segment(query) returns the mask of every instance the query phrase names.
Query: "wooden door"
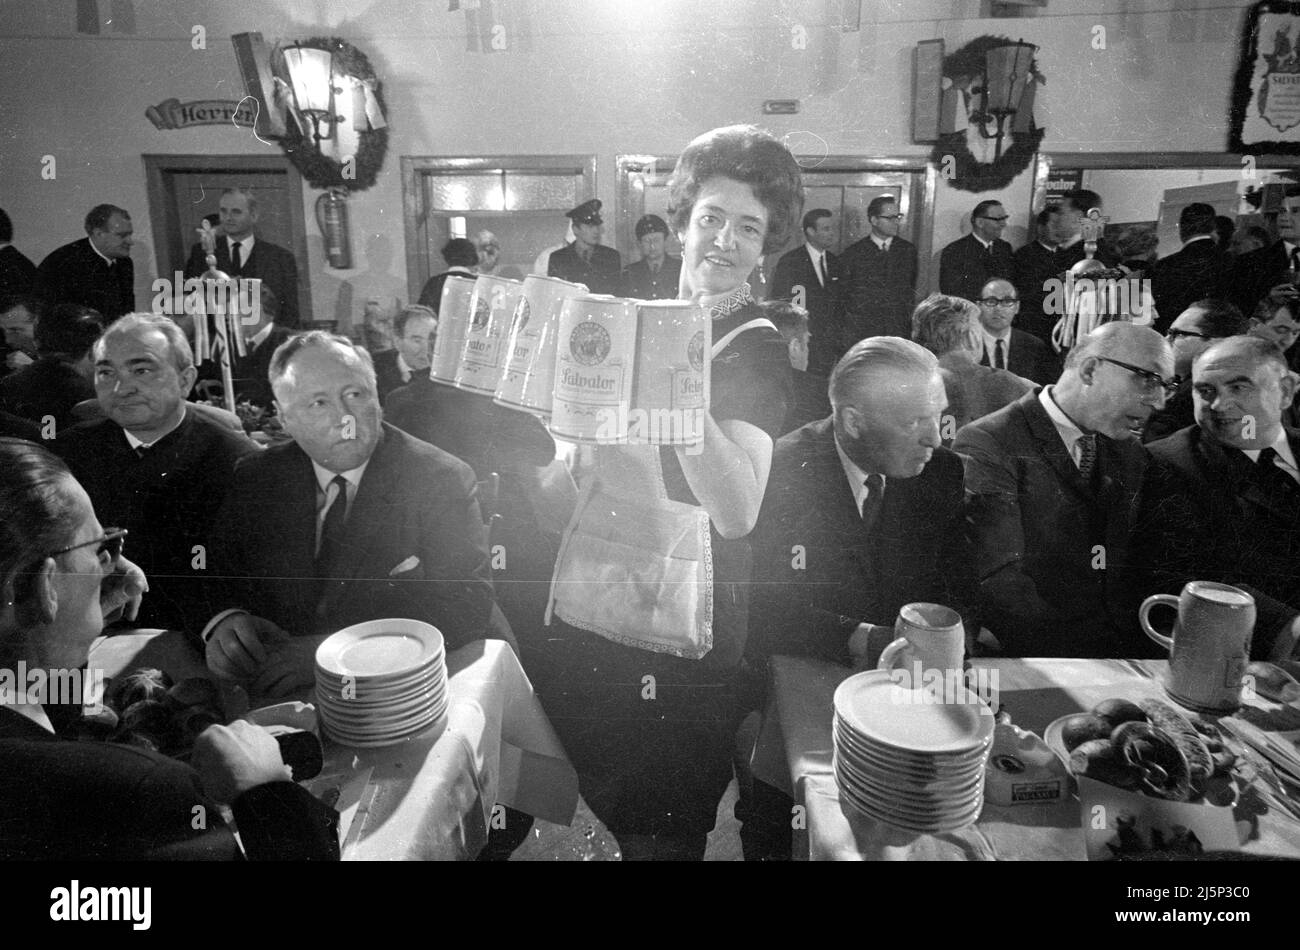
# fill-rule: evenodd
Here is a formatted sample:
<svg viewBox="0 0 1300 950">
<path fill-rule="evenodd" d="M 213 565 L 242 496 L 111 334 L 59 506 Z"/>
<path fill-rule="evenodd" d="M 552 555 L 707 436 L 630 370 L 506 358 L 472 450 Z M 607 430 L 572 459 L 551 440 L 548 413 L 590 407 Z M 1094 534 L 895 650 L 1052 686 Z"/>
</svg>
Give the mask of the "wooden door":
<svg viewBox="0 0 1300 950">
<path fill-rule="evenodd" d="M 205 216 L 217 212 L 222 191 L 232 187 L 248 188 L 257 198 L 259 220 L 255 232 L 256 237 L 289 249 L 297 260 L 299 276 L 299 308 L 304 328 L 313 323 L 301 180 L 286 158 L 234 155 L 229 156 L 145 156 L 158 273 L 169 278 L 177 271 L 183 270 Z"/>
</svg>

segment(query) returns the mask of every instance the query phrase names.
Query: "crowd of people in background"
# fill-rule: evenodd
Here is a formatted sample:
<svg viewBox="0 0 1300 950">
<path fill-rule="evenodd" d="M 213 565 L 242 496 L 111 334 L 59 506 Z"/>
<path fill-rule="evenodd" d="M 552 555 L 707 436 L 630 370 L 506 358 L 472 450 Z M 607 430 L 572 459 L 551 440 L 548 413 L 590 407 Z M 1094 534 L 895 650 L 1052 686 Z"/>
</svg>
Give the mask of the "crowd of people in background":
<svg viewBox="0 0 1300 950">
<path fill-rule="evenodd" d="M 65 629 L 18 574 L 35 559 L 56 575 L 69 551 L 102 541 L 103 571 L 143 570 L 149 590 L 131 624 L 188 631 L 215 676 L 280 696 L 311 685 L 315 636 L 386 615 L 422 618 L 441 628 L 451 649 L 485 636 L 509 640 L 523 660 L 581 778 L 583 794 L 630 858 L 700 857 L 723 790 L 738 775 L 747 858 L 789 858 L 790 799 L 735 766 L 740 721 L 761 710 L 767 657 L 796 652 L 854 665 L 873 664 L 905 602 L 943 602 L 964 617 L 968 655 L 1131 657 L 1148 654 L 1135 619 L 1141 598 L 1200 578 L 1247 589 L 1259 606 L 1252 655 L 1289 658 L 1300 643 L 1300 437 L 1296 416 L 1300 186 L 1288 189 L 1273 236 L 1194 203 L 1181 211 L 1179 250 L 1158 258 L 1149 232 L 1124 232 L 1089 248 L 1082 225 L 1102 197 L 1079 189 L 1035 215 L 1033 239 L 1016 250 L 1001 237 L 1010 215 L 1000 201 L 981 201 L 970 210 L 969 232 L 940 251 L 937 292 L 918 301 L 919 261 L 894 195 L 878 195 L 865 210 L 870 232 L 837 255 L 834 213 L 805 208 L 799 168 L 782 144 L 752 127 L 708 132 L 685 150 L 670 184 L 669 220 L 650 213 L 635 222 L 636 261 L 603 244 L 601 201 L 591 198 L 568 212 L 573 239 L 539 254 L 540 271 L 610 295 L 696 299 L 713 315 L 712 400 L 701 448 L 601 446 L 575 470 L 540 420 L 428 378 L 443 286 L 450 274 L 524 276 L 501 263 L 502 243 L 490 230 L 446 242 L 444 263 L 377 342 L 319 330 L 298 310 L 300 270 L 291 252 L 259 236 L 256 196 L 234 187 L 220 196 L 217 268 L 261 281 L 258 314 L 230 374 L 237 401 L 276 417 L 275 438 L 250 439 L 248 420 L 212 406 L 224 380 L 181 320 L 140 311 L 135 298 L 129 212 L 101 203 L 84 217 L 85 235 L 34 264 L 16 248 L 11 220 L 0 210 L 0 435 L 33 443 L 0 443 L 3 519 L 51 536 L 39 545 L 0 526 L 0 656 L 45 629 L 83 650 L 89 622 Z M 673 596 L 646 606 L 611 582 L 579 603 L 556 598 L 549 586 L 582 552 L 559 536 L 605 537 L 654 562 L 642 526 L 670 521 L 700 527 L 695 564 L 709 563 L 707 600 L 684 610 Z M 1104 271 L 1149 280 L 1153 321 L 1113 315 L 1063 348 L 1051 286 L 1090 255 Z M 77 514 L 74 536 L 32 514 L 37 476 L 57 485 Z M 633 645 L 597 611 L 678 618 L 680 627 Z M 225 794 L 228 800 L 265 785 L 274 762 L 266 749 Z M 515 812 L 493 845 L 506 854 L 529 827 Z M 660 685 L 653 709 L 636 698 L 647 671 Z M 195 245 L 184 275 L 202 276 L 207 256 Z M 603 505 L 617 507 L 623 521 L 597 525 Z M 297 828 L 320 829 L 301 801 Z M 143 848 L 140 833 L 107 852 Z M 0 739 L 19 728 L 0 713 Z"/>
</svg>

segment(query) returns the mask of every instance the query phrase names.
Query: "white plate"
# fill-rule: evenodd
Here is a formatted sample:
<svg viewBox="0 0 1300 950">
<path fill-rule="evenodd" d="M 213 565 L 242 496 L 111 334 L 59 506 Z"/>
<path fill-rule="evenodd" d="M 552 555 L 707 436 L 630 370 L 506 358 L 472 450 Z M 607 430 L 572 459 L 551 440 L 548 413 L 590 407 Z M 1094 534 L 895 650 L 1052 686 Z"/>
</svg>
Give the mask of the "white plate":
<svg viewBox="0 0 1300 950">
<path fill-rule="evenodd" d="M 978 818 L 984 805 L 982 793 L 973 798 L 963 807 L 939 813 L 919 813 L 909 812 L 874 799 L 850 785 L 840 782 L 839 789 L 841 800 L 874 819 L 888 822 L 914 831 L 931 832 L 951 830 L 971 824 Z"/>
<path fill-rule="evenodd" d="M 928 755 L 910 753 L 880 745 L 854 733 L 852 728 L 837 720 L 833 728 L 834 740 L 846 750 L 858 755 L 876 759 L 890 765 L 898 765 L 918 772 L 942 775 L 965 771 L 978 766 L 987 756 L 991 742 L 969 751 L 958 754 Z"/>
<path fill-rule="evenodd" d="M 404 734 L 439 717 L 445 710 L 429 709 L 412 715 L 369 723 L 337 722 L 326 716 L 323 721 L 327 732 L 334 737 L 365 738 L 377 738 Z"/>
<path fill-rule="evenodd" d="M 949 778 L 917 777 L 888 771 L 874 765 L 868 768 L 846 756 L 836 755 L 837 764 L 848 772 L 855 780 L 926 801 L 937 801 L 949 798 L 962 797 L 979 783 L 983 776 L 983 769 L 977 769 L 966 775 Z"/>
<path fill-rule="evenodd" d="M 344 697 L 343 690 L 328 687 L 318 682 L 316 692 L 318 698 L 340 704 L 367 706 L 385 705 L 402 702 L 421 695 L 436 695 L 445 691 L 445 681 L 427 680 L 414 683 L 400 690 L 384 691 L 376 691 L 360 685 L 350 692 L 355 694 Z"/>
<path fill-rule="evenodd" d="M 349 682 L 354 683 L 360 682 L 376 687 L 399 685 L 412 678 L 435 673 L 444 669 L 444 656 L 440 653 L 427 657 L 418 664 L 393 673 L 383 673 L 376 675 L 364 675 L 356 673 L 350 673 L 345 676 L 337 674 L 322 667 L 318 662 L 316 666 L 317 677 L 331 683 L 342 685 Z"/>
<path fill-rule="evenodd" d="M 959 686 L 955 691 L 956 703 L 938 703 L 926 701 L 920 694 L 924 692 L 902 688 L 894 682 L 889 671 L 867 671 L 850 676 L 841 683 L 834 693 L 834 708 L 849 727 L 869 742 L 881 745 L 887 750 L 936 755 L 976 752 L 991 739 L 995 723 L 991 708 L 974 693 Z"/>
<path fill-rule="evenodd" d="M 416 620 L 390 618 L 354 625 L 334 634 L 321 643 L 316 654 L 316 664 L 326 673 L 337 677 L 372 678 L 391 678 L 420 671 L 442 653 L 444 647 L 442 634 L 433 626 Z"/>
<path fill-rule="evenodd" d="M 353 748 L 359 748 L 364 749 L 390 746 L 413 740 L 436 741 L 445 729 L 448 721 L 447 716 L 441 716 L 428 725 L 420 727 L 406 734 L 376 739 L 369 738 L 344 740 L 337 739 L 338 744 Z"/>
</svg>

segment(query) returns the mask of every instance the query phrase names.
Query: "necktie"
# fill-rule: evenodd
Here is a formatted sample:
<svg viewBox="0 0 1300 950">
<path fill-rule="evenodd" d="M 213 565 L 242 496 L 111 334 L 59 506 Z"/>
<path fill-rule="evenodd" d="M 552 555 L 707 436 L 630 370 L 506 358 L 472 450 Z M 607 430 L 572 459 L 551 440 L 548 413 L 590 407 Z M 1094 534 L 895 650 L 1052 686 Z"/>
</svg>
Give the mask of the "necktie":
<svg viewBox="0 0 1300 950">
<path fill-rule="evenodd" d="M 825 258 L 824 253 L 818 256 L 816 264 L 816 270 L 819 282 L 824 289 L 826 285 L 825 266 Z"/>
<path fill-rule="evenodd" d="M 995 361 L 994 366 L 998 369 L 1006 369 L 1004 350 L 1004 341 L 1000 338 L 995 341 Z"/>
<path fill-rule="evenodd" d="M 1078 464 L 1080 475 L 1087 484 L 1092 485 L 1096 469 L 1097 457 L 1096 435 L 1092 433 L 1087 433 L 1079 437 L 1078 444 L 1080 452 Z"/>
<path fill-rule="evenodd" d="M 238 273 L 241 267 L 241 261 L 240 250 L 241 242 L 236 241 L 230 243 L 230 254 L 232 271 Z"/>
<path fill-rule="evenodd" d="M 864 480 L 869 492 L 862 502 L 862 519 L 865 530 L 870 532 L 878 519 L 883 502 L 884 479 L 880 474 L 872 473 Z"/>
<path fill-rule="evenodd" d="M 329 505 L 322 524 L 316 562 L 319 570 L 327 568 L 341 545 L 346 522 L 347 498 L 347 480 L 341 475 L 336 475 L 329 484 L 335 489 L 333 502 L 326 501 Z"/>
<path fill-rule="evenodd" d="M 1278 492 L 1284 495 L 1288 493 L 1300 490 L 1300 486 L 1291 475 L 1278 464 L 1278 455 L 1275 449 L 1270 446 L 1261 451 L 1256 464 L 1256 469 L 1260 482 L 1271 491 Z"/>
</svg>

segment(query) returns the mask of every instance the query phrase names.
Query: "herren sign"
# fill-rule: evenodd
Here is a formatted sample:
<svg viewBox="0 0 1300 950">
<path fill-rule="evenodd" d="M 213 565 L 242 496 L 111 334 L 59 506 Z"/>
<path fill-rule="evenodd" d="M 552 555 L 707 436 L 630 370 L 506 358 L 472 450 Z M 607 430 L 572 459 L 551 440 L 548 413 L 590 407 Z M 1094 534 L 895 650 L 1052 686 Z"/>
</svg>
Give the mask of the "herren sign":
<svg viewBox="0 0 1300 950">
<path fill-rule="evenodd" d="M 253 127 L 259 103 L 250 96 L 239 102 L 228 100 L 200 100 L 183 103 L 173 97 L 147 109 L 146 115 L 158 130 L 182 129 L 200 125 L 224 125 L 233 124 L 240 127 Z"/>
</svg>

